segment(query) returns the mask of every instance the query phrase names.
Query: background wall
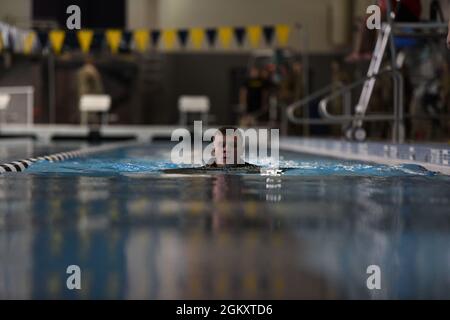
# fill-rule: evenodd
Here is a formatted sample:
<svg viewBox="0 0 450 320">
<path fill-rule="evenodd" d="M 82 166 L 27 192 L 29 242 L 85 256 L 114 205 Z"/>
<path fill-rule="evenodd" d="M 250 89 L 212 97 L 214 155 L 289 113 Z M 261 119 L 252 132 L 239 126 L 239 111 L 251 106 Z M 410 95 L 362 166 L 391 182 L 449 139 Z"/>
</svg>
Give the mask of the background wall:
<svg viewBox="0 0 450 320">
<path fill-rule="evenodd" d="M 30 25 L 31 20 L 32 8 L 32 0 L 2 0 L 0 6 L 0 21 L 6 22 L 12 24 L 26 27 Z"/>
<path fill-rule="evenodd" d="M 150 28 L 154 28 L 158 26 L 158 0 L 127 0 L 127 28 L 129 29 Z"/>
<path fill-rule="evenodd" d="M 72 5 L 78 5 L 81 9 L 81 27 L 91 29 L 113 28 L 124 29 L 126 26 L 127 17 L 126 19 L 126 0 L 40 0 L 34 0 L 32 8 L 33 18 L 36 21 L 51 21 L 56 23 L 61 28 L 65 29 L 68 16 L 67 12 L 67 8 Z"/>
<path fill-rule="evenodd" d="M 333 14 L 331 10 L 349 2 L 348 0 L 306 0 L 302 1 L 296 0 L 226 0 L 160 0 L 158 9 L 159 25 L 166 28 L 176 27 L 213 26 L 236 26 L 256 24 L 272 24 L 283 23 L 293 25 L 299 21 L 310 34 L 309 39 L 310 51 L 319 52 L 329 51 L 334 45 L 343 43 L 332 43 L 336 40 L 340 41 L 347 36 L 333 38 L 330 34 L 333 24 L 344 25 L 344 27 L 339 29 L 346 33 L 348 23 L 345 19 L 346 15 Z M 301 47 L 300 33 L 294 32 L 291 38 L 291 45 L 297 48 Z"/>
</svg>

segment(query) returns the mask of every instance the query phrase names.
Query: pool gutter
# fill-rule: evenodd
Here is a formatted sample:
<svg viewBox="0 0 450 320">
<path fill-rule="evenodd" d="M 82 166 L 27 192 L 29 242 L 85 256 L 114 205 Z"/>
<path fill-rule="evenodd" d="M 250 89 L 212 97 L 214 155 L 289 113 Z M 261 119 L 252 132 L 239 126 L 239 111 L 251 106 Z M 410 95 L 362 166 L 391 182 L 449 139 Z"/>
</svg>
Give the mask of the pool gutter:
<svg viewBox="0 0 450 320">
<path fill-rule="evenodd" d="M 450 146 L 440 145 L 398 144 L 394 144 L 374 142 L 368 142 L 362 143 L 328 139 L 311 139 L 292 137 L 280 138 L 280 148 L 281 150 L 298 152 L 348 160 L 354 160 L 389 165 L 396 165 L 409 164 L 420 165 L 428 170 L 441 173 L 441 174 L 450 175 L 449 154 L 450 156 Z"/>
</svg>

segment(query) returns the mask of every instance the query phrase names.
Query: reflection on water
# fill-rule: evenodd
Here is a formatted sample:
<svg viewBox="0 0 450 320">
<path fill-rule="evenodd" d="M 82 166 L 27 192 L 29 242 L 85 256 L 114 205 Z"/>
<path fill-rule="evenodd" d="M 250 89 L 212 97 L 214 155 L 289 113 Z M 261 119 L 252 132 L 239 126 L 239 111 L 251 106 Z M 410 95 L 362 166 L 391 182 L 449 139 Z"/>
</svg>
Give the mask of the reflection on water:
<svg viewBox="0 0 450 320">
<path fill-rule="evenodd" d="M 358 298 L 367 299 L 394 298 L 450 298 L 450 214 L 448 209 L 450 198 L 449 178 L 414 175 L 392 177 L 374 176 L 299 175 L 265 176 L 248 175 L 170 176 L 156 174 L 89 176 L 85 175 L 23 174 L 0 176 L 0 298 L 133 299 L 221 298 L 244 299 Z M 373 264 L 380 265 L 382 272 L 382 291 L 369 291 L 366 286 L 366 267 Z M 66 267 L 73 264 L 80 265 L 82 272 L 82 291 L 66 290 Z"/>
</svg>

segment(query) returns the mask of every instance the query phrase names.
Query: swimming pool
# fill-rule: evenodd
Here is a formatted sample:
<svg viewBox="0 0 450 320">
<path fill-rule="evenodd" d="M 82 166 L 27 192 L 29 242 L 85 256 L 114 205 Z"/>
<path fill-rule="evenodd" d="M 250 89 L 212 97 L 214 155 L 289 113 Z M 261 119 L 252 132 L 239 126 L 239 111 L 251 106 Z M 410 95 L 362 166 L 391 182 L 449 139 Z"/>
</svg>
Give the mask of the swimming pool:
<svg viewBox="0 0 450 320">
<path fill-rule="evenodd" d="M 290 152 L 281 152 L 281 166 L 294 168 L 281 175 L 258 175 L 240 174 L 164 175 L 159 170 L 175 166 L 168 161 L 171 143 L 155 143 L 146 145 L 135 145 L 84 158 L 55 163 L 38 162 L 23 173 L 8 173 L 0 176 L 0 298 L 129 299 L 357 299 L 450 298 L 450 177 L 434 173 L 413 165 L 387 166 L 354 161 L 345 161 Z M 71 291 L 66 288 L 66 267 L 77 264 L 82 269 L 82 291 Z M 377 265 L 382 269 L 381 290 L 368 290 L 366 283 L 368 265 Z"/>
</svg>

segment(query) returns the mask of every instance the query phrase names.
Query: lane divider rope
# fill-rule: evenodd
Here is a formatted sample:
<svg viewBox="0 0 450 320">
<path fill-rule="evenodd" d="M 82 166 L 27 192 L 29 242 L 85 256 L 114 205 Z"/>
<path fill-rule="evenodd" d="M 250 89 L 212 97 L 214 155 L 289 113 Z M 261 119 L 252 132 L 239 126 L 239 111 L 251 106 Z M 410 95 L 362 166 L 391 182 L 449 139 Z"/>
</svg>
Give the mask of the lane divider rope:
<svg viewBox="0 0 450 320">
<path fill-rule="evenodd" d="M 113 150 L 119 148 L 136 144 L 137 143 L 127 143 L 123 143 L 109 144 L 104 146 L 94 147 L 59 153 L 43 156 L 30 158 L 22 160 L 15 161 L 8 163 L 0 164 L 0 174 L 11 172 L 22 172 L 26 170 L 35 163 L 40 161 L 57 162 L 61 162 L 67 160 L 84 157 L 94 154 Z"/>
</svg>

